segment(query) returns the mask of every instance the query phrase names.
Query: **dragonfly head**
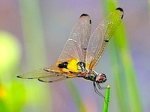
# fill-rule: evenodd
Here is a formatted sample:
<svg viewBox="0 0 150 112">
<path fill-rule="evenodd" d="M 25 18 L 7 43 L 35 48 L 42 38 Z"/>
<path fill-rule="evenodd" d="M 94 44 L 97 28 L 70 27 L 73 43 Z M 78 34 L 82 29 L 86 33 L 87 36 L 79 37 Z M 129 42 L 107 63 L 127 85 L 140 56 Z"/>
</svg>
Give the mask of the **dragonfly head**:
<svg viewBox="0 0 150 112">
<path fill-rule="evenodd" d="M 102 83 L 106 82 L 107 78 L 105 74 L 103 73 L 97 75 L 95 80 L 97 81 L 95 82 Z"/>
</svg>

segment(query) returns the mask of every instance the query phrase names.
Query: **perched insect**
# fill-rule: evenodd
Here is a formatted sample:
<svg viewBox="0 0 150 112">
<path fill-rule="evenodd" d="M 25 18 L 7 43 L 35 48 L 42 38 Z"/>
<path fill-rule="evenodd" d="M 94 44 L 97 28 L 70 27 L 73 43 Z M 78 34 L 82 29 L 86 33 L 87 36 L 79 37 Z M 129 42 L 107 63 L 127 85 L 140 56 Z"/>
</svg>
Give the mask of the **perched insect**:
<svg viewBox="0 0 150 112">
<path fill-rule="evenodd" d="M 95 31 L 91 35 L 91 20 L 89 15 L 87 14 L 82 14 L 79 19 L 77 23 L 74 27 L 70 35 L 70 37 L 67 41 L 61 54 L 57 60 L 53 65 L 48 68 L 41 69 L 18 76 L 17 75 L 18 78 L 31 79 L 37 79 L 40 81 L 49 83 L 58 81 L 70 78 L 80 77 L 89 80 L 93 82 L 95 92 L 100 95 L 102 96 L 101 91 L 99 90 L 103 88 L 99 85 L 107 80 L 107 79 L 105 74 L 101 73 L 101 74 L 97 73 L 94 69 L 103 53 L 105 48 L 113 34 L 116 29 L 121 22 L 123 18 L 123 9 L 121 8 L 116 8 L 113 12 L 109 14 L 105 21 L 104 21 L 100 24 L 98 26 Z"/>
</svg>

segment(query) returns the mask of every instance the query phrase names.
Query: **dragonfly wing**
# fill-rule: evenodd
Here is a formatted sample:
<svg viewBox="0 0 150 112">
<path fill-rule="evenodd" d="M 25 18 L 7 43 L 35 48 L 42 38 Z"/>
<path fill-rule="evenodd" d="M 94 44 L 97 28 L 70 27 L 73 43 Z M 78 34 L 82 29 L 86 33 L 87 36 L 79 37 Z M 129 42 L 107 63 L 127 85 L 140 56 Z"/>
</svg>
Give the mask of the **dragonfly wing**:
<svg viewBox="0 0 150 112">
<path fill-rule="evenodd" d="M 105 48 L 108 43 L 114 32 L 117 28 L 121 22 L 121 21 L 123 17 L 123 9 L 121 8 L 116 8 L 116 10 L 114 11 L 109 15 L 108 16 L 105 21 L 104 21 L 100 24 L 98 26 L 91 36 L 89 42 L 87 50 L 87 55 L 86 62 L 89 63 L 89 69 L 91 69 L 95 66 L 102 55 L 103 52 Z"/>
<path fill-rule="evenodd" d="M 58 61 L 62 61 L 60 62 L 66 61 L 73 58 L 78 59 L 82 61 L 86 59 L 85 58 L 84 50 L 88 48 L 87 47 L 89 41 L 91 30 L 91 21 L 90 17 L 86 14 L 82 14 L 79 19 L 76 25 L 74 26 L 69 38 L 66 43 L 62 52 L 58 59 Z"/>
<path fill-rule="evenodd" d="M 37 79 L 44 82 L 58 81 L 59 80 L 66 79 L 67 75 L 62 72 L 58 67 L 58 64 L 60 64 L 60 62 L 65 62 L 71 59 L 85 60 L 85 53 L 84 55 L 83 50 L 87 49 L 88 42 L 90 37 L 91 29 L 91 21 L 90 17 L 86 14 L 82 14 L 79 19 L 77 23 L 74 27 L 70 35 L 70 37 L 67 41 L 61 54 L 55 64 L 54 64 L 47 69 L 40 69 L 30 72 L 26 73 L 22 75 L 16 77 L 28 79 Z M 75 77 L 75 75 L 71 76 L 69 77 Z"/>
<path fill-rule="evenodd" d="M 64 75 L 60 75 L 56 77 L 49 77 L 51 76 L 46 77 L 38 78 L 39 81 L 49 83 L 55 82 L 67 79 L 67 78 L 69 78 Z"/>
<path fill-rule="evenodd" d="M 29 72 L 26 73 L 21 75 L 17 76 L 18 78 L 29 79 L 36 79 L 44 77 L 57 77 L 63 75 L 61 72 L 57 72 L 51 71 L 48 69 L 39 69 Z"/>
</svg>

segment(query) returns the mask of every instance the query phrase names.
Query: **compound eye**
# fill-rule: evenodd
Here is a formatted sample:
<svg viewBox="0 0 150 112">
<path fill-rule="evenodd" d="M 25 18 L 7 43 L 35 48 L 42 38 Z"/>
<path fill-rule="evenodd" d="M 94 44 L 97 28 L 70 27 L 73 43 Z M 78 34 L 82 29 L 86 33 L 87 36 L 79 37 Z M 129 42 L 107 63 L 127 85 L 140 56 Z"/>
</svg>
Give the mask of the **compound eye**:
<svg viewBox="0 0 150 112">
<path fill-rule="evenodd" d="M 105 74 L 101 73 L 103 74 L 99 74 L 96 78 L 96 82 L 101 83 L 107 82 L 106 81 L 107 79 Z"/>
<path fill-rule="evenodd" d="M 103 73 L 101 75 L 102 81 L 103 82 L 101 83 L 106 82 L 107 79 L 105 74 Z"/>
<path fill-rule="evenodd" d="M 105 78 L 106 78 L 106 75 L 103 73 L 100 75 Z"/>
</svg>

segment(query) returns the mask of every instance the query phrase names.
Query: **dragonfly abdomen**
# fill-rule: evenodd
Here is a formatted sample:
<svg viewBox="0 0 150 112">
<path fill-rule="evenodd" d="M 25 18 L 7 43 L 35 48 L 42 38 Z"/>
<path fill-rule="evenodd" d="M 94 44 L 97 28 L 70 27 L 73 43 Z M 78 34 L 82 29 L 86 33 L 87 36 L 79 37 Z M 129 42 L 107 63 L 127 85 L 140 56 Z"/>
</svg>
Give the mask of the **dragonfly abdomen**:
<svg viewBox="0 0 150 112">
<path fill-rule="evenodd" d="M 59 68 L 64 72 L 69 72 L 76 73 L 86 71 L 86 64 L 85 63 L 80 61 L 76 59 L 72 59 L 65 62 L 60 62 L 62 63 L 58 64 L 58 68 Z"/>
</svg>

